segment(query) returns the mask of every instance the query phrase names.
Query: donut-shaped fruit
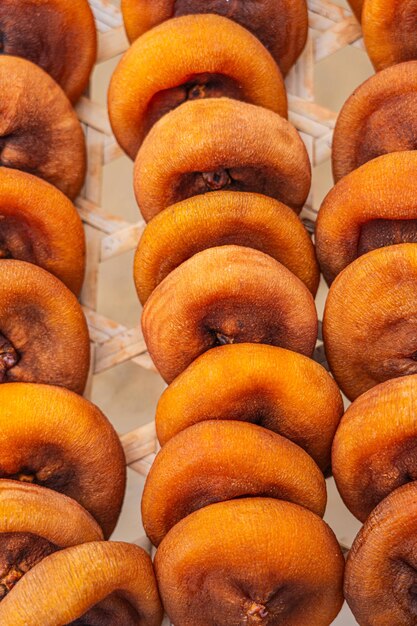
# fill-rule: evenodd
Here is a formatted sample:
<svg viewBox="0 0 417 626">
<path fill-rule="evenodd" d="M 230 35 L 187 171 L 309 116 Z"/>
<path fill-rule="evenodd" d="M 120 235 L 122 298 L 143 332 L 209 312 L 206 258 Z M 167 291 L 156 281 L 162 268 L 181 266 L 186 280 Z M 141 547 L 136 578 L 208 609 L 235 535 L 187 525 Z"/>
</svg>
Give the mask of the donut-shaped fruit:
<svg viewBox="0 0 417 626">
<path fill-rule="evenodd" d="M 254 249 L 238 246 L 222 246 L 205 250 L 191 257 L 167 276 L 154 291 L 146 303 L 142 317 L 143 334 L 150 354 L 162 377 L 169 383 L 185 369 L 201 354 L 215 346 L 234 343 L 263 343 L 279 346 L 312 356 L 317 336 L 317 315 L 313 298 L 303 283 L 282 265 L 269 256 Z"/>
<path fill-rule="evenodd" d="M 355 90 L 351 97 L 347 100 L 339 115 L 334 132 L 332 156 L 333 174 L 336 181 L 368 161 L 387 153 L 417 149 L 417 61 L 410 61 L 386 69 L 371 77 Z"/>
<path fill-rule="evenodd" d="M 0 620 L 3 626 L 55 626 L 59 624 L 100 624 L 100 626 L 161 626 L 163 613 L 157 588 L 151 560 L 147 553 L 136 545 L 118 542 L 94 542 L 87 543 L 54 553 L 44 559 L 24 576 L 20 582 L 0 605 Z"/>
<path fill-rule="evenodd" d="M 324 313 L 323 332 L 327 359 L 336 380 L 347 397 L 352 400 L 377 384 L 389 379 L 417 373 L 417 319 L 415 312 L 417 305 L 417 244 L 401 244 L 377 249 L 362 256 L 342 271 L 331 286 Z"/>
<path fill-rule="evenodd" d="M 136 197 L 143 216 L 147 222 L 163 209 L 184 199 L 211 191 L 225 190 L 258 192 L 277 199 L 299 213 L 307 198 L 311 182 L 311 168 L 306 149 L 298 133 L 290 123 L 274 112 L 247 103 L 225 98 L 217 98 L 187 102 L 169 113 L 156 123 L 145 140 L 136 158 L 134 174 L 134 184 Z"/>
<path fill-rule="evenodd" d="M 270 54 L 250 32 L 228 19 L 212 14 L 202 15 L 189 15 L 164 22 L 138 39 L 125 54 L 114 73 L 109 90 L 109 113 L 114 133 L 123 150 L 133 159 L 150 128 L 165 114 L 186 101 L 224 96 L 248 101 L 276 112 L 283 116 L 287 116 L 287 100 L 284 82 L 279 70 Z"/>
<path fill-rule="evenodd" d="M 364 521 L 379 502 L 399 486 L 417 479 L 417 462 L 416 458 L 417 440 L 417 421 L 414 409 L 417 397 L 417 376 L 408 376 L 387 381 L 373 388 L 355 400 L 347 410 L 338 428 L 333 445 L 332 460 L 333 472 L 338 489 L 347 507 L 359 520 Z"/>
<path fill-rule="evenodd" d="M 174 269 L 193 255 L 207 248 L 230 244 L 246 246 L 257 249 L 270 255 L 294 273 L 314 295 L 317 291 L 320 275 L 312 242 L 302 223 L 292 210 L 275 200 L 264 195 L 236 192 L 214 192 L 190 198 L 168 208 L 157 215 L 149 222 L 139 243 L 134 262 L 134 279 L 140 301 L 144 304 L 158 284 Z"/>
<path fill-rule="evenodd" d="M 417 483 L 410 483 L 399 488 L 382 501 L 372 513 L 359 533 L 348 556 L 346 567 L 344 589 L 347 602 L 360 626 L 414 626 L 416 622 L 416 578 L 415 571 L 417 564 L 415 549 L 415 539 L 417 531 Z"/>
<path fill-rule="evenodd" d="M 225 3 L 221 0 L 213 0 L 207 3 L 201 0 L 197 3 L 193 0 L 161 0 L 157 3 L 153 0 L 122 0 L 121 5 L 127 34 L 131 42 L 151 28 L 162 22 L 178 16 L 200 13 L 216 13 L 239 23 L 258 37 L 270 52 L 280 67 L 282 72 L 286 74 L 295 62 L 303 50 L 308 35 L 308 19 L 307 6 L 305 0 L 263 0 L 259 2 L 246 4 L 242 1 Z M 213 45 L 218 41 L 214 38 Z"/>
<path fill-rule="evenodd" d="M 196 359 L 163 393 L 158 404 L 155 418 L 158 440 L 164 446 L 173 436 L 192 425 L 208 419 L 248 421 L 260 425 L 284 436 L 306 450 L 324 472 L 330 465 L 330 452 L 334 434 L 343 412 L 343 405 L 340 393 L 334 381 L 322 366 L 310 359 L 294 352 L 262 344 L 233 344 L 211 349 Z"/>
<path fill-rule="evenodd" d="M 100 524 L 107 538 L 115 527 L 121 509 L 125 487 L 125 457 L 118 437 L 111 424 L 96 406 L 74 393 L 62 388 L 26 383 L 0 384 L 0 478 L 9 478 L 43 486 L 60 492 L 78 501 Z"/>
<path fill-rule="evenodd" d="M 7 259 L 0 262 L 0 383 L 9 382 L 35 382 L 66 387 L 78 393 L 83 393 L 88 375 L 90 350 L 88 330 L 82 310 L 75 296 L 56 278 L 41 268 L 25 262 Z"/>
<path fill-rule="evenodd" d="M 63 91 L 50 76 L 37 66 L 22 58 L 0 55 L 0 134 L 0 165 L 28 172 L 46 180 L 55 186 L 72 199 L 78 195 L 84 180 L 86 164 L 84 137 L 79 121 Z"/>
<path fill-rule="evenodd" d="M 90 74 L 96 59 L 96 31 L 94 18 L 87 0 L 18 0 L 2 0 L 0 4 L 0 50 L 2 54 L 23 57 L 41 67 L 59 84 L 73 103 L 77 101 L 87 87 Z"/>
<path fill-rule="evenodd" d="M 417 182 L 414 177 L 417 167 L 417 151 L 406 151 L 384 155 L 366 163 L 341 179 L 327 195 L 320 209 L 316 225 L 315 234 L 316 250 L 321 269 L 326 280 L 330 284 L 341 271 L 359 256 L 376 248 L 402 243 L 417 243 Z"/>
<path fill-rule="evenodd" d="M 45 557 L 57 550 L 85 542 L 100 541 L 103 537 L 100 527 L 86 511 L 74 500 L 47 488 L 6 480 L 0 480 L 0 603 L 29 570 Z"/>
<path fill-rule="evenodd" d="M 362 14 L 362 28 L 366 49 L 374 66 L 377 71 L 398 63 L 417 59 L 417 35 L 416 31 L 417 17 L 417 0 L 364 0 Z"/>
<path fill-rule="evenodd" d="M 182 519 L 194 511 L 213 503 L 245 497 L 256 496 L 269 497 L 296 503 L 309 509 L 320 516 L 324 515 L 326 503 L 326 487 L 323 475 L 318 467 L 307 453 L 289 440 L 260 426 L 239 421 L 216 421 L 200 422 L 179 433 L 166 444 L 158 454 L 147 477 L 142 499 L 142 520 L 146 533 L 154 545 L 158 546 L 170 529 Z"/>
<path fill-rule="evenodd" d="M 62 281 L 75 295 L 79 295 L 84 277 L 85 265 L 85 238 L 81 220 L 74 206 L 65 195 L 53 186 L 30 174 L 0 166 L 0 259 L 12 258 L 29 262 L 44 268 Z"/>
<path fill-rule="evenodd" d="M 193 513 L 174 526 L 158 548 L 155 559 L 155 569 L 163 604 L 173 623 L 183 626 L 206 626 L 211 623 L 220 626 L 272 625 L 299 626 L 329 626 L 338 613 L 343 603 L 342 591 L 344 560 L 334 534 L 321 518 L 304 508 L 294 504 L 269 498 L 246 498 L 210 505 Z"/>
</svg>

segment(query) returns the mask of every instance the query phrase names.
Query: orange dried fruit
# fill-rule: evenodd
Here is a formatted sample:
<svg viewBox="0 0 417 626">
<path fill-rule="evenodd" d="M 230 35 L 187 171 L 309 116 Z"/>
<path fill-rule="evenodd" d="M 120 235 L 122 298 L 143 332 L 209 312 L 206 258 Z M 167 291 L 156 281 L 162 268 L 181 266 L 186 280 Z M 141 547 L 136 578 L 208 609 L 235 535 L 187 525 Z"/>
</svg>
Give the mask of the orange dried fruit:
<svg viewBox="0 0 417 626">
<path fill-rule="evenodd" d="M 287 121 L 273 112 L 250 104 L 226 98 L 215 98 L 187 102 L 169 113 L 156 123 L 145 140 L 136 158 L 134 176 L 135 195 L 146 222 L 168 206 L 190 197 L 212 191 L 226 190 L 258 192 L 279 200 L 299 213 L 307 198 L 311 183 L 311 168 L 306 148 L 294 127 Z"/>
<path fill-rule="evenodd" d="M 376 70 L 378 71 L 395 64 L 410 60 L 417 59 L 417 38 L 416 34 L 417 12 L 417 0 L 364 0 L 362 14 L 362 28 L 365 45 L 370 58 Z"/>
<path fill-rule="evenodd" d="M 87 0 L 18 0 L 2 0 L 0 7 L 0 53 L 22 57 L 42 67 L 62 88 L 73 103 L 77 101 L 87 87 L 90 74 L 95 63 L 97 42 L 94 18 Z"/>
<path fill-rule="evenodd" d="M 320 516 L 324 515 L 326 504 L 326 487 L 323 475 L 318 467 L 307 453 L 289 440 L 260 426 L 239 421 L 216 421 L 200 422 L 179 433 L 168 442 L 157 455 L 146 481 L 142 499 L 142 521 L 147 535 L 154 545 L 158 546 L 170 529 L 182 519 L 194 511 L 215 502 L 253 496 L 269 497 L 296 503 L 309 509 Z"/>
<path fill-rule="evenodd" d="M 29 172 L 51 183 L 72 199 L 77 196 L 84 182 L 86 163 L 84 136 L 79 121 L 69 101 L 62 90 L 49 75 L 39 67 L 22 58 L 0 55 L 0 93 L 2 94 L 0 118 L 0 165 Z"/>
<path fill-rule="evenodd" d="M 386 153 L 417 149 L 417 125 L 416 121 L 417 103 L 417 61 L 411 61 L 388 68 L 373 76 L 358 87 L 346 102 L 339 115 L 334 132 L 332 156 L 333 173 L 336 181 L 368 161 Z"/>
<path fill-rule="evenodd" d="M 391 626 L 395 625 L 414 626 L 416 622 L 416 570 L 415 538 L 417 531 L 417 483 L 410 483 L 396 490 L 381 502 L 371 514 L 359 533 L 348 556 L 346 567 L 344 590 L 346 599 L 358 623 L 362 626 Z"/>
<path fill-rule="evenodd" d="M 280 346 L 311 356 L 315 346 L 317 335 L 317 315 L 312 295 L 301 281 L 282 265 L 269 256 L 254 249 L 237 246 L 222 246 L 205 250 L 195 255 L 171 272 L 154 291 L 146 303 L 142 317 L 143 334 L 150 354 L 162 377 L 169 383 L 184 370 L 201 354 L 214 346 L 233 343 L 263 343 Z"/>
<path fill-rule="evenodd" d="M 321 518 L 304 508 L 294 504 L 269 498 L 246 498 L 210 505 L 193 513 L 174 526 L 158 548 L 155 559 L 155 570 L 163 603 L 172 622 L 184 626 L 206 626 L 211 623 L 218 626 L 245 625 L 255 626 L 260 624 L 294 626 L 329 626 L 338 613 L 343 603 L 342 593 L 344 560 L 334 534 Z"/>
<path fill-rule="evenodd" d="M 127 34 L 131 42 L 154 26 L 174 17 L 192 14 L 216 13 L 237 22 L 252 32 L 266 47 L 279 65 L 283 74 L 287 73 L 302 52 L 306 42 L 308 31 L 308 18 L 306 0 L 264 0 L 260 2 L 249 4 L 242 2 L 232 2 L 226 3 L 220 0 L 215 0 L 208 3 L 201 0 L 197 3 L 193 0 L 164 0 L 160 2 L 149 2 L 149 0 L 122 0 L 121 5 Z M 217 42 L 216 38 L 213 43 Z"/>
<path fill-rule="evenodd" d="M 82 624 L 106 626 L 136 626 L 140 624 L 148 626 L 161 626 L 163 613 L 150 557 L 143 549 L 135 545 L 121 542 L 92 542 L 72 547 L 50 555 L 44 559 L 25 575 L 19 583 L 0 605 L 0 619 L 2 626 L 55 626 L 59 624 Z"/>
<path fill-rule="evenodd" d="M 399 486 L 417 479 L 416 449 L 417 445 L 417 425 L 414 408 L 417 397 L 417 376 L 407 376 L 387 381 L 373 388 L 355 400 L 345 413 L 337 431 L 333 445 L 332 466 L 338 489 L 347 507 L 359 520 L 364 521 L 379 502 Z"/>
<path fill-rule="evenodd" d="M 78 393 L 83 393 L 88 375 L 90 350 L 88 330 L 82 310 L 74 294 L 56 278 L 41 268 L 25 262 L 7 259 L 0 262 L 0 383 L 9 382 L 34 382 L 62 386 Z"/>
<path fill-rule="evenodd" d="M 343 413 L 343 405 L 340 393 L 334 381 L 322 366 L 310 359 L 294 352 L 263 344 L 233 344 L 211 349 L 196 359 L 161 395 L 156 412 L 156 428 L 159 441 L 163 446 L 178 433 L 192 425 L 205 420 L 241 420 L 258 424 L 286 437 L 307 451 L 323 471 L 329 469 L 331 444 L 338 424 Z"/>
<path fill-rule="evenodd" d="M 124 495 L 126 474 L 124 453 L 117 435 L 109 421 L 97 407 L 78 395 L 63 388 L 28 383 L 0 384 L 0 478 L 7 478 L 44 486 L 64 494 L 78 501 L 100 524 L 107 538 L 113 531 L 120 513 Z"/>
<path fill-rule="evenodd" d="M 359 256 L 376 248 L 401 243 L 417 243 L 417 183 L 414 175 L 417 168 L 417 151 L 406 151 L 383 155 L 363 165 L 340 180 L 326 197 L 320 209 L 316 224 L 315 237 L 317 255 L 325 279 L 330 284 L 342 270 Z"/>
<path fill-rule="evenodd" d="M 33 567 L 45 557 L 58 550 L 85 542 L 100 541 L 103 537 L 100 527 L 86 511 L 74 500 L 49 489 L 34 485 L 29 485 L 7 480 L 0 480 L 0 504 L 1 508 L 0 525 L 0 605 L 7 595 L 26 574 Z"/>
<path fill-rule="evenodd" d="M 273 199 L 259 194 L 237 192 L 214 192 L 190 198 L 165 209 L 151 220 L 145 230 L 139 243 L 134 262 L 134 278 L 139 300 L 144 304 L 158 284 L 174 269 L 193 255 L 209 247 L 234 244 L 255 248 L 270 255 L 294 273 L 315 296 L 318 287 L 320 275 L 312 242 L 303 224 L 290 208 Z"/>
<path fill-rule="evenodd" d="M 269 53 L 251 33 L 232 21 L 217 15 L 190 15 L 164 22 L 139 38 L 126 53 L 113 74 L 108 95 L 109 114 L 114 134 L 123 149 L 133 160 L 148 131 L 162 116 L 186 101 L 223 96 L 245 100 L 272 110 L 283 116 L 287 116 L 287 100 L 285 86 L 278 67 Z"/>
<path fill-rule="evenodd" d="M 78 296 L 81 289 L 85 270 L 85 238 L 81 220 L 74 206 L 65 195 L 53 186 L 38 178 L 27 173 L 0 167 L 0 259 L 12 258 L 29 262 L 38 265 L 53 274 Z"/>
<path fill-rule="evenodd" d="M 352 400 L 372 387 L 388 379 L 417 373 L 417 319 L 415 315 L 417 304 L 417 244 L 406 243 L 374 250 L 360 257 L 342 271 L 331 286 L 324 313 L 323 332 L 327 359 L 337 382 L 348 398 Z"/>
</svg>

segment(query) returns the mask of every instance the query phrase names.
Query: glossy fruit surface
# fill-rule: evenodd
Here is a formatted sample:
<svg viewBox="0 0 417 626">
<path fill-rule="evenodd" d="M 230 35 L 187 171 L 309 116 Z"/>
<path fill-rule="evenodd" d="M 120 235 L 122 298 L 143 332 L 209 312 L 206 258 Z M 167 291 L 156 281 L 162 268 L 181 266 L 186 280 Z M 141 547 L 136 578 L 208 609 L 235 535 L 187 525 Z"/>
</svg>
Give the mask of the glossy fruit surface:
<svg viewBox="0 0 417 626">
<path fill-rule="evenodd" d="M 344 560 L 333 532 L 318 516 L 297 505 L 267 498 L 246 498 L 211 505 L 193 513 L 177 524 L 168 534 L 160 545 L 155 558 L 155 569 L 162 599 L 166 610 L 173 623 L 183 626 L 206 626 L 211 623 L 220 626 L 254 626 L 260 624 L 294 626 L 329 626 L 338 613 L 343 603 L 342 587 Z"/>
<path fill-rule="evenodd" d="M 302 223 L 292 210 L 276 200 L 263 195 L 239 192 L 214 192 L 193 197 L 167 208 L 152 219 L 147 226 L 138 246 L 134 264 L 134 279 L 139 298 L 143 305 L 154 289 L 172 270 L 195 254 L 207 248 L 223 245 L 242 245 L 257 249 L 270 255 L 285 266 L 301 279 L 314 296 L 317 290 L 320 276 L 313 245 L 310 237 Z"/>
<path fill-rule="evenodd" d="M 198 356 L 215 346 L 234 343 L 262 343 L 279 346 L 312 356 L 317 336 L 317 315 L 313 298 L 303 283 L 282 265 L 267 255 L 256 250 L 239 246 L 222 246 L 208 249 L 195 255 L 169 274 L 154 291 L 146 303 L 142 317 L 142 328 L 147 347 L 156 366 L 164 379 L 169 383 L 184 370 Z"/>
<path fill-rule="evenodd" d="M 162 446 L 178 433 L 192 425 L 208 419 L 248 421 L 260 425 L 286 437 L 307 451 L 324 472 L 330 465 L 330 450 L 336 428 L 343 413 L 343 404 L 338 387 L 323 367 L 311 359 L 291 351 L 263 344 L 233 344 L 214 348 L 200 356 L 179 376 L 166 389 L 159 400 L 156 413 L 156 427 L 159 440 Z"/>
</svg>

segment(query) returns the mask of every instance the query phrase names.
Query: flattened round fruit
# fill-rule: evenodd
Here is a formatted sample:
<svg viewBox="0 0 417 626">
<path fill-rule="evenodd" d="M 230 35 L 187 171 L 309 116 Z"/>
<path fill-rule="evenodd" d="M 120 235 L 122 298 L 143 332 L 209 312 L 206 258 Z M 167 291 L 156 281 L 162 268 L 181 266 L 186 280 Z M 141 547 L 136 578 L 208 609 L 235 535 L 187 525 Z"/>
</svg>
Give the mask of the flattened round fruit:
<svg viewBox="0 0 417 626">
<path fill-rule="evenodd" d="M 347 507 L 359 520 L 364 521 L 379 502 L 399 486 L 417 479 L 417 421 L 415 413 L 415 407 L 417 399 L 417 375 L 387 381 L 371 389 L 356 400 L 347 410 L 337 431 L 333 445 L 332 466 L 338 489 Z"/>
<path fill-rule="evenodd" d="M 61 492 L 79 502 L 100 524 L 107 539 L 114 529 L 122 506 L 126 480 L 125 457 L 119 439 L 111 424 L 96 406 L 74 393 L 62 388 L 25 383 L 0 385 L 0 478 L 9 478 L 43 486 Z"/>
<path fill-rule="evenodd" d="M 94 18 L 87 0 L 18 0 L 2 0 L 0 4 L 0 53 L 22 57 L 38 65 L 49 74 L 62 88 L 73 103 L 77 101 L 87 87 L 90 74 L 96 59 L 96 31 Z"/>
<path fill-rule="evenodd" d="M 103 539 L 101 529 L 89 514 L 74 500 L 51 490 L 35 485 L 29 485 L 7 480 L 0 480 L 0 602 L 6 596 L 30 569 L 51 553 L 66 547 L 77 545 L 84 542 L 99 541 Z"/>
<path fill-rule="evenodd" d="M 35 382 L 66 387 L 78 393 L 83 393 L 88 375 L 90 350 L 88 329 L 82 310 L 75 296 L 56 278 L 41 268 L 25 262 L 6 259 L 0 262 L 0 383 L 11 382 Z"/>
<path fill-rule="evenodd" d="M 307 198 L 311 183 L 311 168 L 306 148 L 294 127 L 287 121 L 271 111 L 247 103 L 225 98 L 217 98 L 187 102 L 169 113 L 156 123 L 145 140 L 136 158 L 134 176 L 135 193 L 142 214 L 147 222 L 163 209 L 184 199 L 208 192 L 223 190 L 257 192 L 275 198 L 299 213 Z"/>
<path fill-rule="evenodd" d="M 122 9 L 126 31 L 131 42 L 148 30 L 161 23 L 174 17 L 192 14 L 216 13 L 237 22 L 250 31 L 261 41 L 270 52 L 280 67 L 281 71 L 286 74 L 300 55 L 305 45 L 308 32 L 308 17 L 306 0 L 263 0 L 253 3 L 246 3 L 241 0 L 226 3 L 221 0 L 201 0 L 197 2 L 193 0 L 161 0 L 157 3 L 153 0 L 122 0 Z M 212 44 L 217 43 L 217 39 L 213 39 Z"/>
<path fill-rule="evenodd" d="M 268 498 L 246 498 L 211 505 L 193 513 L 177 524 L 168 534 L 160 545 L 155 558 L 155 570 L 163 603 L 171 621 L 182 626 L 205 626 L 210 623 L 219 626 L 254 626 L 260 624 L 294 626 L 329 626 L 338 613 L 343 603 L 342 591 L 344 560 L 334 534 L 321 518 L 299 505 Z"/>
<path fill-rule="evenodd" d="M 254 249 L 237 246 L 224 246 L 208 249 L 193 256 L 169 274 L 154 291 L 146 303 L 142 317 L 143 334 L 150 354 L 162 377 L 169 383 L 184 370 L 201 354 L 215 346 L 234 343 L 262 343 L 280 346 L 311 356 L 313 352 L 317 336 L 317 315 L 313 298 L 304 284 L 282 265 L 269 256 Z"/>
<path fill-rule="evenodd" d="M 348 556 L 344 584 L 345 597 L 358 623 L 362 626 L 391 626 L 395 625 L 414 626 L 416 622 L 416 573 L 417 563 L 415 545 L 415 539 L 417 531 L 417 486 L 415 482 L 399 488 L 382 501 L 369 517 L 359 533 Z"/>
<path fill-rule="evenodd" d="M 362 15 L 362 27 L 365 45 L 370 58 L 376 70 L 378 71 L 398 63 L 417 59 L 417 34 L 416 30 L 417 18 L 417 0 L 364 0 Z"/>
<path fill-rule="evenodd" d="M 417 149 L 417 61 L 409 61 L 386 69 L 370 78 L 357 88 L 342 108 L 337 121 L 334 134 L 332 156 L 333 174 L 336 181 L 368 161 L 387 153 Z"/>
<path fill-rule="evenodd" d="M 274 199 L 258 194 L 238 192 L 214 192 L 193 197 L 167 208 L 153 218 L 147 226 L 138 246 L 134 263 L 134 279 L 140 302 L 144 304 L 158 284 L 179 265 L 198 252 L 210 247 L 232 244 L 246 246 L 265 252 L 281 263 L 296 275 L 315 296 L 317 291 L 320 275 L 312 242 L 302 223 L 292 210 Z"/>
<path fill-rule="evenodd" d="M 325 280 L 330 284 L 342 270 L 359 256 L 377 248 L 402 243 L 417 243 L 417 182 L 415 178 L 417 167 L 417 151 L 407 151 L 383 155 L 363 165 L 340 180 L 328 194 L 320 209 L 315 231 L 316 251 Z"/>
<path fill-rule="evenodd" d="M 224 96 L 248 101 L 276 112 L 283 116 L 287 116 L 287 100 L 284 82 L 279 70 L 270 54 L 253 35 L 237 24 L 223 17 L 208 14 L 183 16 L 163 23 L 144 35 L 135 42 L 121 60 L 112 78 L 108 97 L 110 119 L 114 133 L 123 150 L 133 159 L 150 128 L 165 114 L 186 101 Z"/>
<path fill-rule="evenodd" d="M 343 413 L 343 405 L 340 393 L 335 383 L 323 367 L 309 358 L 281 348 L 259 344 L 236 344 L 214 348 L 199 357 L 163 392 L 158 404 L 156 414 L 156 427 L 159 440 L 162 446 L 178 433 L 192 425 L 205 420 L 240 420 L 255 423 L 282 435 L 307 451 L 323 471 L 330 468 L 330 451 L 335 431 Z"/>
<path fill-rule="evenodd" d="M 415 313 L 417 306 L 417 244 L 401 244 L 372 251 L 356 260 L 339 274 L 330 289 L 324 313 L 323 330 L 327 359 L 337 382 L 348 398 L 352 400 L 372 387 L 388 379 L 417 373 L 417 318 Z"/>
<path fill-rule="evenodd" d="M 84 181 L 86 162 L 84 136 L 78 119 L 69 101 L 62 90 L 49 75 L 32 63 L 18 57 L 0 56 L 0 148 L 0 165 L 28 172 L 46 180 L 55 186 L 72 199 L 78 195 Z"/>
<path fill-rule="evenodd" d="M 154 545 L 158 546 L 170 529 L 182 519 L 194 511 L 213 503 L 245 497 L 256 496 L 275 498 L 296 503 L 309 509 L 318 515 L 323 516 L 326 504 L 326 487 L 323 475 L 311 457 L 299 447 L 287 439 L 262 427 L 239 421 L 221 421 L 215 420 L 196 424 L 179 433 L 166 444 L 158 454 L 147 477 L 142 499 L 142 520 L 146 533 Z"/>
<path fill-rule="evenodd" d="M 50 555 L 25 575 L 10 595 L 0 605 L 0 620 L 3 626 L 55 626 L 59 624 L 70 624 L 98 626 L 161 626 L 163 613 L 151 560 L 147 553 L 141 548 L 132 544 L 117 542 L 93 542 L 72 547 Z"/>
<path fill-rule="evenodd" d="M 15 259 L 29 262 L 38 265 L 53 274 L 78 296 L 81 289 L 85 270 L 85 238 L 81 220 L 74 206 L 63 193 L 44 181 L 27 173 L 0 167 L 0 259 Z"/>
</svg>

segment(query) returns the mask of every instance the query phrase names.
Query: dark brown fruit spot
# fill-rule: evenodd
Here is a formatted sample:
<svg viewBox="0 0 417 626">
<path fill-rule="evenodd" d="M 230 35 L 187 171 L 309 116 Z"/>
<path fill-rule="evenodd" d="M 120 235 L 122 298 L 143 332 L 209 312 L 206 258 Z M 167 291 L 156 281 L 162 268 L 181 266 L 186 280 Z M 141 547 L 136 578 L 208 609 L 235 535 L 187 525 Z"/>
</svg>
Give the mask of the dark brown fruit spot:
<svg viewBox="0 0 417 626">
<path fill-rule="evenodd" d="M 413 353 L 412 353 L 409 358 L 414 361 L 417 361 L 417 351 Z"/>
<path fill-rule="evenodd" d="M 202 173 L 202 177 L 208 190 L 213 191 L 222 189 L 228 186 L 231 182 L 231 178 L 229 172 L 225 169 L 221 169 L 213 172 L 206 172 Z"/>
<path fill-rule="evenodd" d="M 361 227 L 358 245 L 358 257 L 370 251 L 379 248 L 404 243 L 417 243 L 417 220 L 387 220 L 379 219 L 368 222 Z"/>
<path fill-rule="evenodd" d="M 5 382 L 7 378 L 7 372 L 17 364 L 19 360 L 18 354 L 13 345 L 0 333 L 0 383 Z"/>
<path fill-rule="evenodd" d="M 4 33 L 0 31 L 0 54 L 3 54 L 4 52 Z"/>
<path fill-rule="evenodd" d="M 12 258 L 12 255 L 10 251 L 6 248 L 0 248 L 0 259 L 8 259 Z"/>
</svg>

